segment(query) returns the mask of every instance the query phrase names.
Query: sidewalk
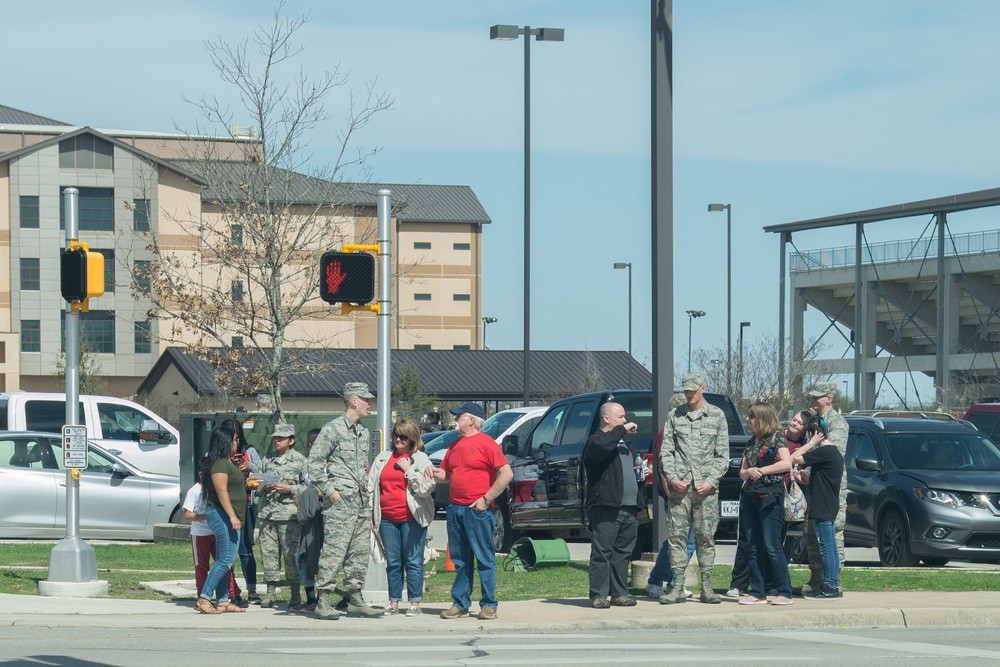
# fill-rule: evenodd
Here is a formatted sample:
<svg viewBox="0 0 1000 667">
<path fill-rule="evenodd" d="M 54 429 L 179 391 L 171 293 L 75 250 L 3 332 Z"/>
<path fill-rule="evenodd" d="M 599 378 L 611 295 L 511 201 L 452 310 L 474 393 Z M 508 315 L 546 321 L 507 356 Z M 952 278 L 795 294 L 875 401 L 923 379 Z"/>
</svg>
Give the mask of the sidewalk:
<svg viewBox="0 0 1000 667">
<path fill-rule="evenodd" d="M 742 607 L 727 598 L 719 606 L 692 602 L 676 605 L 661 605 L 649 598 L 640 598 L 637 607 L 593 610 L 586 598 L 501 602 L 497 621 L 478 621 L 473 614 L 479 609 L 474 602 L 472 617 L 447 621 L 436 616 L 448 603 L 427 603 L 423 616 L 409 619 L 403 615 L 373 619 L 342 618 L 337 621 L 320 621 L 311 616 L 288 611 L 284 603 L 274 610 L 251 606 L 246 612 L 206 616 L 193 611 L 193 599 L 150 601 L 97 598 L 62 598 L 0 594 L 0 623 L 11 626 L 70 628 L 98 626 L 128 628 L 144 628 L 268 630 L 327 628 L 333 631 L 408 632 L 482 632 L 600 630 L 639 628 L 677 629 L 690 627 L 751 630 L 826 628 L 906 627 L 1000 625 L 1000 594 L 993 592 L 962 592 L 848 593 L 838 601 L 814 601 L 797 598 L 791 607 Z M 181 595 L 189 595 L 194 582 L 156 582 L 159 589 L 183 588 Z"/>
</svg>

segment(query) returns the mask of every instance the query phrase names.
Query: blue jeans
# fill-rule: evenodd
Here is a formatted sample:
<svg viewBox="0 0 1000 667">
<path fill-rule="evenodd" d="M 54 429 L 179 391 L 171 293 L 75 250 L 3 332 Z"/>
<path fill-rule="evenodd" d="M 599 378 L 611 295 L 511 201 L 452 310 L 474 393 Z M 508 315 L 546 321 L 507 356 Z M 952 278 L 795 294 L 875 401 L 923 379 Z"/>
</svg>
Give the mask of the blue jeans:
<svg viewBox="0 0 1000 667">
<path fill-rule="evenodd" d="M 451 590 L 454 606 L 464 611 L 469 609 L 474 573 L 473 565 L 477 560 L 481 586 L 480 608 L 497 607 L 498 603 L 495 596 L 496 574 L 496 561 L 493 542 L 495 519 L 492 509 L 481 511 L 474 510 L 469 506 L 450 504 L 447 510 L 447 522 L 448 542 L 451 558 L 456 569 L 456 576 Z"/>
<path fill-rule="evenodd" d="M 673 575 L 670 562 L 669 553 L 669 543 L 666 538 L 661 546 L 653 568 L 647 581 L 648 584 L 665 587 L 673 585 Z M 689 561 L 695 549 L 694 536 L 694 532 L 692 528 L 687 547 L 687 554 Z M 664 501 L 664 512 L 669 515 L 668 501 Z"/>
<path fill-rule="evenodd" d="M 759 599 L 766 599 L 767 592 L 765 579 L 766 571 L 766 563 L 770 563 L 773 585 L 778 595 L 790 598 L 792 593 L 786 557 L 782 547 L 782 533 L 784 518 L 783 494 L 769 498 L 769 504 L 764 505 L 758 495 L 742 493 L 741 498 L 741 517 L 746 516 L 747 540 L 749 548 L 750 588 L 753 596 Z"/>
<path fill-rule="evenodd" d="M 835 535 L 834 521 L 816 518 L 811 518 L 818 541 L 822 559 L 823 571 L 823 582 L 834 588 L 839 588 L 839 555 Z"/>
<path fill-rule="evenodd" d="M 380 535 L 386 554 L 386 570 L 390 602 L 399 602 L 402 597 L 404 570 L 407 587 L 407 598 L 410 603 L 422 601 L 424 578 L 423 556 L 427 529 L 412 519 L 398 524 L 381 518 L 380 525 Z"/>
<path fill-rule="evenodd" d="M 257 512 L 255 505 L 249 503 L 238 543 L 238 551 L 245 582 L 249 593 L 255 593 L 257 584 L 257 565 L 253 550 L 253 543 Z"/>
<path fill-rule="evenodd" d="M 214 533 L 216 540 L 216 558 L 206 578 L 205 583 L 200 593 L 200 597 L 211 600 L 214 592 L 217 602 L 229 600 L 228 576 L 229 570 L 234 562 L 237 552 L 238 532 L 232 527 L 228 516 L 213 505 L 208 505 L 206 509 L 207 523 Z"/>
</svg>

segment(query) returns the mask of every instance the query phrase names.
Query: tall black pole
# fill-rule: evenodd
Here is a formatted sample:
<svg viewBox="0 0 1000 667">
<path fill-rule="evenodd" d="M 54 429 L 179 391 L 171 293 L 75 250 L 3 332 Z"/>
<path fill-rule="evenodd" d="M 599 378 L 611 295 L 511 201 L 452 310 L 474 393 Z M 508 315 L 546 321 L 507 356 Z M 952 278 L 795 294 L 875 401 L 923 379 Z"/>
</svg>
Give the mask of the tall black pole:
<svg viewBox="0 0 1000 667">
<path fill-rule="evenodd" d="M 523 339 L 523 405 L 528 406 L 530 399 L 530 261 L 531 257 L 530 244 L 530 92 L 530 52 L 531 32 L 530 25 L 523 28 L 524 46 L 524 184 L 524 231 L 524 250 Z"/>
</svg>

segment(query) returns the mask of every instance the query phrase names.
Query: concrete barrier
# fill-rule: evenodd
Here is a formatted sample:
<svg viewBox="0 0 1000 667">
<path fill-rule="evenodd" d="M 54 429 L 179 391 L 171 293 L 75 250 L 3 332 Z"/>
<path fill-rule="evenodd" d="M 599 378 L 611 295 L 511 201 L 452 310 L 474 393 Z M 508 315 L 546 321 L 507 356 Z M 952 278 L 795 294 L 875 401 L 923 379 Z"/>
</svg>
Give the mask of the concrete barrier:
<svg viewBox="0 0 1000 667">
<path fill-rule="evenodd" d="M 154 525 L 153 539 L 154 543 L 167 542 L 181 542 L 190 541 L 190 524 L 158 523 Z"/>
</svg>

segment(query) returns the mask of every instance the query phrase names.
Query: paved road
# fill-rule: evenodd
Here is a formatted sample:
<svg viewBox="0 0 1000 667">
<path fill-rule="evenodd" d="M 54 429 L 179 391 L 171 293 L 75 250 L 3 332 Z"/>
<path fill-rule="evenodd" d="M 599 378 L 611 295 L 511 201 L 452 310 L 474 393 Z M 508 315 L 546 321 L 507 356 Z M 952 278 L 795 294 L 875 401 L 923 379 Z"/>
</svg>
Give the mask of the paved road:
<svg viewBox="0 0 1000 667">
<path fill-rule="evenodd" d="M 842 630 L 795 630 L 793 615 L 789 615 L 789 629 L 764 631 L 722 631 L 718 629 L 663 629 L 563 632 L 479 632 L 466 629 L 432 634 L 404 634 L 375 630 L 364 633 L 331 632 L 328 626 L 291 631 L 138 629 L 123 633 L 120 629 L 99 627 L 71 633 L 39 628 L 0 628 L 4 664 L 142 665 L 146 667 L 210 664 L 331 664 L 371 665 L 378 667 L 393 663 L 416 667 L 439 665 L 559 665 L 660 664 L 739 665 L 755 664 L 880 665 L 946 664 L 960 661 L 963 666 L 995 664 L 1000 658 L 1000 646 L 994 633 L 983 628 L 953 627 L 939 630 L 898 628 Z"/>
</svg>

